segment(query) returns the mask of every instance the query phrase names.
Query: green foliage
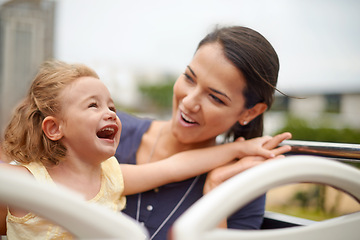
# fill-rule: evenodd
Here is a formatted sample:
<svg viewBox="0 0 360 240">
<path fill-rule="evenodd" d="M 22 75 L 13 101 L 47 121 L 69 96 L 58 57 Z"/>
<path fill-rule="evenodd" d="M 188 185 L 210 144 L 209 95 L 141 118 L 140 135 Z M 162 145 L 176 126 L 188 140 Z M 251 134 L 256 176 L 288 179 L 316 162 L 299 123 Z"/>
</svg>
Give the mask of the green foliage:
<svg viewBox="0 0 360 240">
<path fill-rule="evenodd" d="M 284 127 L 277 132 L 280 133 L 286 131 L 291 132 L 294 140 L 317 141 L 324 142 L 347 143 L 360 144 L 360 129 L 343 128 L 335 129 L 337 128 L 332 128 L 330 124 L 326 123 L 326 119 L 322 121 L 321 127 L 311 127 L 309 123 L 305 120 L 291 116 L 288 116 L 287 121 Z M 326 209 L 325 207 L 327 199 L 326 198 L 326 188 L 322 185 L 313 185 L 313 187 L 303 191 L 296 192 L 291 200 L 293 204 L 289 204 L 289 206 L 282 206 L 281 212 L 299 217 L 304 217 L 309 219 L 318 220 L 331 218 L 337 215 L 338 207 L 340 199 L 338 199 L 340 195 L 338 193 L 334 204 L 330 208 Z M 360 168 L 360 163 L 348 163 L 354 166 Z"/>
<path fill-rule="evenodd" d="M 150 103 L 154 105 L 161 110 L 167 110 L 171 109 L 172 105 L 172 100 L 173 86 L 175 81 L 170 77 L 166 77 L 168 78 L 158 84 L 143 84 L 139 85 L 139 90 L 140 92 L 144 97 L 146 101 L 150 101 Z"/>
<path fill-rule="evenodd" d="M 291 132 L 293 136 L 293 139 L 299 140 L 314 141 L 332 142 L 343 143 L 351 143 L 360 144 L 360 130 L 356 129 L 346 128 L 337 129 L 329 127 L 325 124 L 321 127 L 310 127 L 308 123 L 305 120 L 289 116 L 287 122 L 284 127 L 280 129 L 278 133 L 286 131 Z"/>
<path fill-rule="evenodd" d="M 303 218 L 315 221 L 320 221 L 340 216 L 341 214 L 332 213 L 324 212 L 320 212 L 314 209 L 305 209 L 297 206 L 293 206 L 288 205 L 284 206 L 273 206 L 267 207 L 267 209 L 266 210 L 280 213 L 284 214 L 301 218 Z"/>
<path fill-rule="evenodd" d="M 306 191 L 298 191 L 296 192 L 291 200 L 297 203 L 300 207 L 304 209 L 304 210 L 308 208 L 313 208 L 317 211 L 322 212 L 326 212 L 325 205 L 325 200 L 326 190 L 325 185 L 322 185 L 312 184 L 310 188 Z"/>
</svg>

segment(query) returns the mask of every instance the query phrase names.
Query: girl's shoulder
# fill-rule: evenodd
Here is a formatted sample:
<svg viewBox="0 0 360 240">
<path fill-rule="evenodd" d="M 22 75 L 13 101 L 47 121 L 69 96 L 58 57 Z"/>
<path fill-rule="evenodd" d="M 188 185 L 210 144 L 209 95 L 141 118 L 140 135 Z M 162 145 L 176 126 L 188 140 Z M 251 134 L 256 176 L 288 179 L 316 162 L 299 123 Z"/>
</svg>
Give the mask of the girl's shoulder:
<svg viewBox="0 0 360 240">
<path fill-rule="evenodd" d="M 27 168 L 21 165 L 19 165 L 12 163 L 6 163 L 2 162 L 1 164 L 0 162 L 0 169 L 4 170 L 5 171 L 7 170 L 15 172 L 20 174 L 29 175 L 31 176 L 32 175 Z"/>
</svg>

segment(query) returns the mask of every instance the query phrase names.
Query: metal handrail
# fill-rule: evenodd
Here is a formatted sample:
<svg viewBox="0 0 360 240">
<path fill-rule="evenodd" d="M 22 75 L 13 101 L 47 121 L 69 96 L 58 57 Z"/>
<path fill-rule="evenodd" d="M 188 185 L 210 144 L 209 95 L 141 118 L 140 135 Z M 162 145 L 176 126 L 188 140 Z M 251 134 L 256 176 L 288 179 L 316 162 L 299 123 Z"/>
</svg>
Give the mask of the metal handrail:
<svg viewBox="0 0 360 240">
<path fill-rule="evenodd" d="M 284 155 L 313 155 L 325 157 L 338 161 L 351 164 L 354 163 L 360 163 L 360 144 L 337 143 L 329 142 L 308 141 L 296 140 L 286 140 L 281 143 L 280 146 L 286 145 L 290 145 L 292 147 L 291 151 Z M 300 223 L 297 218 L 293 218 L 293 216 L 277 213 L 270 212 L 266 211 L 265 214 L 262 229 L 269 229 L 289 227 L 303 225 L 308 225 L 316 221 L 312 221 L 307 219 L 301 219 L 301 221 L 306 221 Z"/>
<path fill-rule="evenodd" d="M 286 140 L 281 143 L 281 145 L 290 145 L 292 148 L 288 154 L 291 155 L 301 154 L 310 155 L 314 155 L 328 157 L 333 158 L 336 160 L 350 162 L 360 162 L 360 144 L 337 143 L 329 142 L 306 141 L 296 140 Z"/>
</svg>

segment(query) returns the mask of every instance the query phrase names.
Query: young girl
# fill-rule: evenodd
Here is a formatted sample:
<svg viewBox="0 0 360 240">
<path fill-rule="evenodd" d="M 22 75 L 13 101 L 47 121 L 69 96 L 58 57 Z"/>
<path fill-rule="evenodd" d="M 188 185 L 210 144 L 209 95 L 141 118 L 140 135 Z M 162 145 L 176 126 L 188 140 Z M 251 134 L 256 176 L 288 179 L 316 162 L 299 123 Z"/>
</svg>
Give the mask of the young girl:
<svg viewBox="0 0 360 240">
<path fill-rule="evenodd" d="M 249 141 L 238 142 L 210 148 L 205 151 L 200 149 L 177 154 L 164 161 L 148 164 L 138 165 L 119 165 L 114 155 L 120 139 L 121 123 L 116 114 L 115 106 L 108 90 L 94 71 L 83 65 L 71 65 L 57 61 L 48 61 L 43 64 L 34 80 L 26 97 L 16 110 L 5 132 L 3 150 L 8 159 L 16 162 L 17 166 L 1 163 L 1 167 L 14 168 L 25 174 L 32 174 L 37 181 L 46 182 L 55 186 L 62 185 L 79 193 L 88 201 L 97 203 L 116 211 L 123 209 L 125 205 L 125 195 L 145 191 L 167 183 L 183 180 L 208 171 L 224 164 L 236 158 L 241 158 L 246 155 L 257 155 L 267 158 L 271 158 L 290 149 L 285 147 L 270 151 L 263 147 L 272 137 L 264 137 Z M 65 230 L 36 215 L 22 210 L 11 208 L 7 209 L 3 207 L 0 211 L 0 226 L 2 230 L 0 234 L 5 234 L 6 228 L 9 239 L 45 239 L 72 238 L 72 235 Z M 5 228 L 5 214 L 7 215 Z"/>
</svg>

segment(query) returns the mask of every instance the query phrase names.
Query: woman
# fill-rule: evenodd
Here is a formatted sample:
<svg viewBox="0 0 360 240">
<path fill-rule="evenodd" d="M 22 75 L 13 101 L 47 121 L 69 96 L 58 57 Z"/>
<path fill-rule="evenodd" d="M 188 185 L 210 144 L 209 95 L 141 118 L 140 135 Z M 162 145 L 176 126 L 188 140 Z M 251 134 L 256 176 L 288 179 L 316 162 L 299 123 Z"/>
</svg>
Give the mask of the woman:
<svg viewBox="0 0 360 240">
<path fill-rule="evenodd" d="M 177 79 L 173 89 L 173 107 L 172 118 L 168 121 L 154 121 L 147 119 L 139 119 L 121 112 L 117 113 L 123 125 L 123 129 L 120 144 L 115 155 L 120 163 L 139 164 L 163 160 L 177 153 L 188 150 L 209 147 L 217 144 L 216 137 L 224 133 L 226 141 L 232 141 L 240 137 L 246 139 L 262 136 L 263 130 L 263 113 L 271 106 L 278 75 L 279 65 L 277 54 L 271 45 L 262 35 L 251 29 L 243 27 L 227 27 L 218 29 L 207 35 L 199 44 L 195 55 L 183 74 Z M 262 158 L 248 157 L 231 165 L 214 170 L 209 175 L 203 175 L 181 182 L 169 184 L 144 193 L 128 196 L 126 209 L 123 211 L 145 225 L 149 231 L 151 239 L 166 239 L 167 233 L 174 221 L 189 207 L 204 194 L 223 181 L 237 173 L 262 162 Z M 260 227 L 264 210 L 265 196 L 261 196 L 226 220 L 228 228 L 255 229 Z M 292 136 L 288 133 L 274 137 L 267 147 L 272 150 L 281 141 Z M 289 149 L 280 149 L 275 154 L 281 154 Z"/>
</svg>

